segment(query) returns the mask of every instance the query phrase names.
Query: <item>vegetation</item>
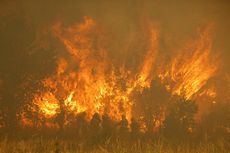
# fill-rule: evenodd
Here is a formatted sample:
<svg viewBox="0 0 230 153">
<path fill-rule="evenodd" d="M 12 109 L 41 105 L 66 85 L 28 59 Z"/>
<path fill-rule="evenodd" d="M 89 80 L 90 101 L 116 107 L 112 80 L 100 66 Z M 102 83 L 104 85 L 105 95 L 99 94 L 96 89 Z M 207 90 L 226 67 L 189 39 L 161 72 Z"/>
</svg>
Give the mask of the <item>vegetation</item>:
<svg viewBox="0 0 230 153">
<path fill-rule="evenodd" d="M 97 153 L 101 152 L 105 153 L 109 152 L 120 153 L 131 153 L 143 153 L 172 153 L 176 152 L 181 153 L 225 153 L 229 152 L 229 145 L 230 139 L 229 126 L 230 122 L 225 122 L 229 120 L 229 105 L 220 105 L 209 112 L 199 123 L 194 121 L 194 116 L 197 112 L 197 107 L 195 102 L 181 98 L 178 98 L 168 106 L 166 115 L 162 124 L 156 128 L 156 123 L 152 122 L 152 126 L 146 124 L 146 128 L 144 130 L 142 123 L 134 118 L 132 118 L 130 124 L 124 115 L 119 122 L 112 121 L 107 114 L 101 115 L 96 112 L 90 121 L 86 121 L 86 113 L 82 113 L 77 116 L 75 126 L 73 127 L 67 127 L 63 126 L 64 122 L 60 114 L 54 122 L 56 122 L 59 128 L 51 128 L 45 127 L 41 128 L 31 127 L 17 127 L 16 130 L 9 132 L 9 130 L 2 128 L 0 130 L 0 153 L 35 153 L 33 152 L 40 153 L 61 153 L 82 152 Z M 160 109 L 155 106 L 154 114 L 160 114 Z M 145 119 L 148 120 L 148 112 Z"/>
<path fill-rule="evenodd" d="M 107 140 L 103 143 L 99 145 L 92 147 L 85 148 L 84 144 L 80 144 L 73 141 L 53 139 L 44 139 L 40 138 L 25 140 L 15 140 L 13 141 L 9 139 L 5 138 L 0 141 L 0 153 L 80 153 L 84 152 L 93 153 L 228 153 L 230 149 L 225 146 L 229 144 L 223 140 L 219 140 L 214 143 L 206 142 L 198 143 L 197 145 L 193 145 L 185 143 L 178 144 L 174 146 L 168 144 L 167 141 L 159 138 L 146 143 L 142 141 L 136 141 L 135 143 L 131 143 L 128 141 L 122 141 L 118 139 L 115 141 Z"/>
</svg>

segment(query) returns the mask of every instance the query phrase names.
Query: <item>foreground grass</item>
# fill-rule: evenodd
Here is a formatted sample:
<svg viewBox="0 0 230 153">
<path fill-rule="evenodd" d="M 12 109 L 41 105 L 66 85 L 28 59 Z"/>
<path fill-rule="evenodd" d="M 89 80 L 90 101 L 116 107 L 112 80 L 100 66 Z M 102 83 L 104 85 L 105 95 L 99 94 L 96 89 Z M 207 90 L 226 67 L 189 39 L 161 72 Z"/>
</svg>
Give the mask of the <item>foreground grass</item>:
<svg viewBox="0 0 230 153">
<path fill-rule="evenodd" d="M 102 144 L 94 146 L 88 146 L 80 143 L 76 143 L 75 141 L 66 140 L 48 139 L 41 139 L 41 138 L 22 140 L 10 140 L 5 138 L 0 141 L 0 153 L 86 153 L 84 152 L 91 153 L 229 153 L 228 142 L 223 141 L 216 141 L 216 143 L 200 143 L 192 147 L 185 144 L 175 145 L 168 145 L 165 141 L 159 140 L 146 143 L 141 141 L 132 142 L 126 141 L 121 141 L 117 140 L 112 142 L 109 139 Z M 226 148 L 226 143 L 227 143 L 227 147 Z"/>
</svg>

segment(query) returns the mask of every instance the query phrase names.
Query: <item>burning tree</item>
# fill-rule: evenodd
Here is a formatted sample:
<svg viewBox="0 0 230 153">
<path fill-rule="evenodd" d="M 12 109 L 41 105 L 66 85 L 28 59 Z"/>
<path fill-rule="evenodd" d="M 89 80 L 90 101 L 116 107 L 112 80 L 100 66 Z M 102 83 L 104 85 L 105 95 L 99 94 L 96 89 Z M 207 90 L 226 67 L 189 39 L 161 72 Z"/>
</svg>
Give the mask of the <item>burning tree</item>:
<svg viewBox="0 0 230 153">
<path fill-rule="evenodd" d="M 130 126 L 131 118 L 135 118 L 141 122 L 140 130 L 144 132 L 158 130 L 163 124 L 165 117 L 167 105 L 169 104 L 171 97 L 177 95 L 185 98 L 184 103 L 192 103 L 188 101 L 204 96 L 213 97 L 213 91 L 207 86 L 208 80 L 216 74 L 218 67 L 217 60 L 215 63 L 216 56 L 212 54 L 212 44 L 209 25 L 205 30 L 199 32 L 198 39 L 190 42 L 182 49 L 178 51 L 166 61 L 159 52 L 159 30 L 152 24 L 148 24 L 144 40 L 144 48 L 146 53 L 142 58 L 142 63 L 138 63 L 136 70 L 130 71 L 133 69 L 125 65 L 116 65 L 115 59 L 111 60 L 108 54 L 108 49 L 105 44 L 105 40 L 102 28 L 91 18 L 85 17 L 83 22 L 65 27 L 59 22 L 55 24 L 51 28 L 51 32 L 57 42 L 61 43 L 60 47 L 62 51 L 56 58 L 56 67 L 54 72 L 50 75 L 45 76 L 39 83 L 40 88 L 34 92 L 27 94 L 29 103 L 22 107 L 18 113 L 18 116 L 23 126 L 34 127 L 43 127 L 64 129 L 73 125 L 78 115 L 84 112 L 88 123 L 96 112 L 100 116 L 107 114 L 112 121 L 119 122 L 124 115 L 128 121 L 128 129 Z M 190 125 L 187 120 L 183 120 L 183 124 Z M 175 102 L 176 107 L 182 107 Z M 186 108 L 191 106 L 184 105 Z M 30 118 L 36 118 L 35 120 Z"/>
<path fill-rule="evenodd" d="M 187 100 L 184 98 L 178 98 L 178 100 L 176 100 L 171 104 L 171 108 L 169 110 L 168 114 L 167 114 L 164 122 L 164 126 L 163 130 L 165 135 L 169 138 L 176 139 L 188 139 L 189 133 L 192 133 L 194 129 L 195 126 L 194 117 L 197 111 L 197 106 L 194 101 L 188 100 Z"/>
</svg>

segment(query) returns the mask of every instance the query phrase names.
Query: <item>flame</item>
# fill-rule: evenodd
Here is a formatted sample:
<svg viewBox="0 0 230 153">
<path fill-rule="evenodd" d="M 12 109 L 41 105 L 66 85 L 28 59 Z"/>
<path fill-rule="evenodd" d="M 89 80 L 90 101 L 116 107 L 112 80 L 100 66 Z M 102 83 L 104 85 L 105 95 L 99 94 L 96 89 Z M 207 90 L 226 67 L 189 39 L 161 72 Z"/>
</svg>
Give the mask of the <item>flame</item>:
<svg viewBox="0 0 230 153">
<path fill-rule="evenodd" d="M 153 65 L 154 65 L 157 54 L 158 46 L 158 32 L 152 28 L 150 32 L 151 36 L 150 39 L 150 48 L 146 55 L 142 66 L 140 71 L 139 76 L 138 83 L 144 87 L 150 87 L 150 84 L 153 78 L 152 73 L 151 73 L 153 69 Z"/>
<path fill-rule="evenodd" d="M 77 100 L 73 100 L 73 98 L 74 92 L 71 92 L 69 96 L 65 99 L 64 104 L 67 108 L 67 110 L 68 110 L 76 114 L 86 111 L 86 107 L 81 106 Z"/>
<path fill-rule="evenodd" d="M 39 106 L 40 112 L 40 113 L 45 115 L 47 118 L 51 118 L 55 116 L 60 110 L 59 102 L 53 94 L 49 92 L 45 92 L 45 93 L 39 96 L 35 96 L 34 100 L 34 104 Z"/>
<path fill-rule="evenodd" d="M 198 39 L 190 43 L 184 48 L 179 51 L 177 55 L 172 57 L 172 59 L 168 62 L 161 61 L 162 67 L 156 67 L 157 57 L 159 57 L 158 46 L 159 31 L 153 26 L 149 26 L 148 30 L 149 34 L 148 50 L 146 52 L 144 59 L 137 72 L 132 72 L 124 67 L 117 68 L 109 58 L 107 54 L 107 50 L 104 44 L 103 32 L 93 19 L 85 16 L 84 22 L 75 24 L 73 26 L 63 27 L 61 23 L 55 24 L 52 28 L 53 33 L 63 45 L 65 57 L 60 56 L 57 61 L 57 67 L 54 74 L 41 81 L 45 90 L 38 94 L 34 94 L 31 106 L 34 112 L 39 112 L 39 118 L 47 120 L 46 124 L 49 127 L 56 127 L 56 125 L 47 121 L 54 119 L 61 111 L 65 112 L 65 125 L 69 124 L 79 113 L 86 112 L 88 121 L 92 118 L 93 114 L 98 113 L 101 115 L 105 113 L 114 121 L 119 121 L 124 114 L 130 123 L 131 122 L 134 100 L 133 95 L 137 93 L 142 93 L 144 88 L 150 88 L 152 80 L 159 78 L 162 84 L 164 84 L 166 89 L 174 95 L 184 96 L 185 98 L 190 99 L 198 93 L 202 93 L 203 87 L 207 84 L 208 80 L 214 76 L 218 68 L 217 62 L 215 62 L 215 58 L 211 56 L 212 46 L 210 35 L 210 27 L 200 33 Z M 156 128 L 160 127 L 164 119 L 164 115 L 161 117 L 154 117 L 153 120 Z M 208 89 L 203 92 L 204 93 L 213 97 L 216 96 L 215 89 Z M 146 127 L 144 122 L 142 126 L 143 132 Z M 26 119 L 21 120 L 31 125 Z"/>
<path fill-rule="evenodd" d="M 94 20 L 88 17 L 85 17 L 84 22 L 80 24 L 76 24 L 66 28 L 62 27 L 60 23 L 54 25 L 53 32 L 57 38 L 61 41 L 68 52 L 69 57 L 65 58 L 61 57 L 57 60 L 57 66 L 55 74 L 47 78 L 42 81 L 43 85 L 46 90 L 41 94 L 35 94 L 32 104 L 37 107 L 40 114 L 39 115 L 46 118 L 55 118 L 58 113 L 60 113 L 61 106 L 63 106 L 66 120 L 71 120 L 71 115 L 75 116 L 82 112 L 87 112 L 87 118 L 90 119 L 96 112 L 100 114 L 107 113 L 110 117 L 112 119 L 116 121 L 120 120 L 122 115 L 125 115 L 129 122 L 132 117 L 132 109 L 133 101 L 132 96 L 134 92 L 140 92 L 143 88 L 150 87 L 152 66 L 153 66 L 157 49 L 157 39 L 158 35 L 157 31 L 153 28 L 150 29 L 150 34 L 151 40 L 149 49 L 145 58 L 145 62 L 140 67 L 136 75 L 131 75 L 130 71 L 124 68 L 120 68 L 116 69 L 113 65 L 114 64 L 109 62 L 106 50 L 103 46 L 103 40 L 101 37 L 101 32 Z M 65 121 L 66 124 L 71 121 Z"/>
<path fill-rule="evenodd" d="M 218 64 L 216 56 L 212 56 L 212 43 L 210 34 L 211 26 L 209 26 L 202 32 L 200 32 L 198 39 L 192 42 L 187 44 L 185 48 L 181 49 L 178 53 L 170 62 L 170 63 L 163 67 L 163 71 L 158 74 L 158 75 L 162 82 L 170 92 L 174 95 L 178 95 L 183 96 L 187 99 L 191 99 L 196 93 L 200 92 L 209 79 L 213 77 L 216 73 L 218 68 Z M 210 96 L 215 96 L 215 94 L 210 91 L 206 92 L 212 95 Z"/>
</svg>

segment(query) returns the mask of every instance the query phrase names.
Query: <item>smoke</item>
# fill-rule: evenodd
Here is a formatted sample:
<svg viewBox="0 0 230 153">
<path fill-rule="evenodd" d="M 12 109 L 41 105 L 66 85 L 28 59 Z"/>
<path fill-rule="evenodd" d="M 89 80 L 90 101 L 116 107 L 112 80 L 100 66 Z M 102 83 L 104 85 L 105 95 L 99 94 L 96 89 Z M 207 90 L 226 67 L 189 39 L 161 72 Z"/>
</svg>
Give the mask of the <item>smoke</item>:
<svg viewBox="0 0 230 153">
<path fill-rule="evenodd" d="M 68 56 L 65 52 L 65 47 L 55 35 L 50 30 L 52 26 L 58 23 L 62 23 L 63 27 L 67 27 L 83 21 L 84 16 L 88 16 L 97 22 L 101 29 L 103 29 L 104 43 L 108 57 L 114 63 L 115 67 L 122 67 L 133 72 L 138 72 L 146 56 L 155 56 L 154 62 L 150 60 L 150 64 L 153 63 L 158 66 L 162 60 L 166 61 L 176 54 L 179 48 L 183 48 L 187 41 L 197 37 L 196 31 L 198 27 L 201 27 L 211 22 L 215 24 L 213 47 L 214 54 L 220 54 L 222 66 L 216 78 L 223 81 L 219 81 L 217 90 L 222 87 L 226 79 L 221 79 L 230 73 L 229 69 L 230 64 L 229 59 L 230 54 L 229 52 L 230 46 L 228 42 L 230 34 L 228 16 L 230 8 L 230 3 L 225 0 L 218 1 L 214 0 L 210 1 L 206 0 L 202 1 L 181 1 L 173 2 L 169 0 L 159 1 L 146 1 L 142 2 L 141 0 L 111 1 L 101 0 L 97 1 L 73 0 L 68 2 L 51 0 L 45 1 L 18 0 L 10 1 L 1 1 L 0 10 L 0 28 L 1 34 L 0 38 L 1 42 L 0 63 L 0 74 L 2 82 L 4 82 L 3 89 L 0 100 L 3 105 L 4 111 L 13 106 L 12 113 L 18 112 L 18 108 L 23 104 L 25 99 L 19 97 L 28 92 L 35 93 L 39 91 L 41 85 L 40 81 L 47 77 L 54 74 L 56 70 L 56 61 L 61 56 Z M 158 54 L 148 54 L 148 45 L 145 44 L 149 41 L 148 28 L 149 23 L 154 24 L 159 31 L 158 50 Z M 168 91 L 161 91 L 167 95 Z M 228 86 L 225 90 L 229 91 Z M 210 83 L 215 82 L 211 80 Z"/>
</svg>

